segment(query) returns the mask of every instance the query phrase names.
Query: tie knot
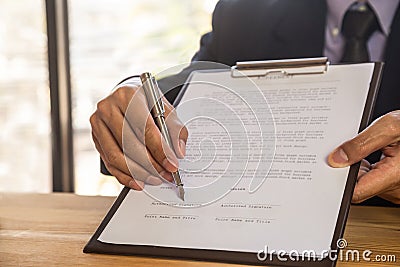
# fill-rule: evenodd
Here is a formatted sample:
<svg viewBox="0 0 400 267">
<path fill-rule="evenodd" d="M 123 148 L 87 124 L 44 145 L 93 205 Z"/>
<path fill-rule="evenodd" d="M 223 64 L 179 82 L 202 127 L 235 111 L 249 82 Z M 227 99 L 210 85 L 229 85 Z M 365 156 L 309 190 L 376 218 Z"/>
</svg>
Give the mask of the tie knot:
<svg viewBox="0 0 400 267">
<path fill-rule="evenodd" d="M 342 32 L 343 36 L 347 39 L 357 39 L 365 41 L 369 39 L 373 32 L 379 29 L 379 23 L 375 14 L 368 3 L 356 2 L 348 9 L 343 19 L 342 28 Z"/>
</svg>

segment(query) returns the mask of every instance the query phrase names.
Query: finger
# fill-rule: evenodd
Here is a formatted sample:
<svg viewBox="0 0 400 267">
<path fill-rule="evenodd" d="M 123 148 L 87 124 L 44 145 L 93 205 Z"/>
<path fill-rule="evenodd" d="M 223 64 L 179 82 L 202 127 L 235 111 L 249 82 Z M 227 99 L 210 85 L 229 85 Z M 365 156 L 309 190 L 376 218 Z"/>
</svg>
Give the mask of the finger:
<svg viewBox="0 0 400 267">
<path fill-rule="evenodd" d="M 395 156 L 400 154 L 400 142 L 395 142 L 397 143 L 391 144 L 382 149 L 383 155 L 384 156 L 394 157 Z"/>
<path fill-rule="evenodd" d="M 121 113 L 125 114 L 127 110 L 130 106 L 133 100 L 136 101 L 143 102 L 143 97 L 140 96 L 142 92 L 140 88 L 142 88 L 140 86 L 132 85 L 123 85 L 117 89 L 109 96 L 110 100 L 109 101 L 113 103 L 113 105 L 119 108 Z M 147 104 L 144 100 L 144 103 L 147 108 Z M 138 103 L 138 107 L 140 107 L 141 103 Z"/>
<path fill-rule="evenodd" d="M 394 111 L 383 116 L 354 138 L 344 143 L 334 150 L 328 157 L 328 162 L 331 167 L 346 167 L 359 161 L 372 153 L 393 143 L 400 141 L 400 111 Z"/>
<path fill-rule="evenodd" d="M 102 100 L 98 104 L 98 109 L 99 119 L 103 121 L 103 122 L 111 132 L 114 138 L 117 142 L 120 147 L 122 147 L 123 137 L 124 120 L 124 116 L 121 110 L 118 106 L 114 105 L 108 104 L 107 105 L 107 110 L 105 111 L 106 107 L 104 107 L 106 104 L 102 104 Z"/>
<path fill-rule="evenodd" d="M 396 188 L 396 189 L 386 191 L 381 194 L 379 194 L 379 198 L 380 197 L 395 204 L 400 205 L 400 188 Z"/>
<path fill-rule="evenodd" d="M 104 153 L 97 139 L 92 132 L 92 138 L 94 142 L 96 148 L 99 152 L 100 156 L 103 160 L 106 166 L 106 167 L 110 172 L 119 182 L 121 184 L 135 190 L 142 190 L 144 187 L 144 182 L 140 181 L 137 181 L 131 177 L 120 171 L 107 163 L 106 164 Z"/>
<path fill-rule="evenodd" d="M 125 156 L 132 160 L 136 162 L 154 176 L 158 177 L 160 175 L 165 179 L 169 181 L 173 181 L 172 175 L 161 166 L 154 158 L 145 146 L 137 137 L 128 124 L 123 127 L 123 152 Z"/>
<path fill-rule="evenodd" d="M 151 174 L 145 169 L 137 163 L 128 158 L 126 158 L 129 170 L 130 170 L 131 176 L 138 180 L 142 181 L 148 184 L 155 185 L 160 185 L 162 182 L 161 177 L 157 177 L 160 175 L 157 172 L 157 176 L 155 176 Z"/>
<path fill-rule="evenodd" d="M 367 160 L 363 159 L 362 161 L 361 159 L 361 163 L 360 167 L 362 167 L 370 169 L 371 167 L 371 165 Z"/>
<path fill-rule="evenodd" d="M 104 140 L 101 136 L 105 124 L 109 131 L 107 131 L 106 136 L 110 130 L 119 147 L 122 147 L 123 140 L 125 132 L 129 132 L 129 126 L 134 125 L 137 133 L 142 136 L 142 142 L 144 145 L 145 127 L 140 125 L 146 125 L 140 121 L 144 120 L 148 122 L 147 125 L 151 125 L 154 129 L 155 125 L 152 119 L 148 117 L 149 113 L 144 96 L 140 89 L 134 86 L 124 86 L 119 88 L 111 95 L 98 103 L 96 114 L 97 114 L 97 119 L 103 121 L 100 126 L 98 121 L 92 123 L 92 128 L 103 128 L 99 130 L 94 129 L 95 135 L 99 135 L 97 139 Z M 141 150 L 147 153 L 142 153 L 141 162 L 142 166 L 146 162 L 150 161 L 154 167 L 144 166 L 149 170 L 155 169 L 162 174 L 165 179 L 171 180 L 172 176 L 156 163 L 155 157 L 148 157 L 148 150 L 142 148 Z M 104 157 L 108 157 L 108 154 L 112 155 L 112 158 L 118 157 L 117 161 L 108 164 L 114 164 L 116 168 L 128 174 L 126 166 L 121 160 L 121 155 L 116 152 L 115 145 L 111 144 L 114 148 L 113 150 L 115 155 L 109 150 L 110 140 L 105 144 L 101 144 L 107 146 L 103 150 L 106 152 Z M 136 158 L 137 154 L 133 155 L 127 155 L 131 158 Z M 125 119 L 123 113 L 127 112 L 126 121 Z M 171 153 L 171 158 L 174 158 L 175 154 Z M 127 116 L 133 112 L 134 116 Z M 169 171 L 174 171 L 174 168 L 170 168 Z M 128 123 L 123 127 L 123 123 Z M 157 175 L 154 171 L 153 175 Z"/>
<path fill-rule="evenodd" d="M 113 137 L 117 142 L 120 148 L 122 145 L 122 135 L 124 119 L 124 114 L 127 107 L 131 99 L 137 90 L 135 86 L 124 86 L 119 88 L 110 95 L 97 103 L 97 107 L 96 111 L 92 116 L 90 120 L 91 124 L 94 129 L 95 135 L 99 135 L 99 131 L 96 126 L 101 120 L 107 126 L 108 130 L 112 133 Z"/>
<path fill-rule="evenodd" d="M 128 177 L 131 176 L 138 180 L 154 185 L 158 185 L 163 182 L 156 176 L 152 175 L 139 164 L 134 161 L 128 157 L 125 157 L 119 147 L 116 148 L 114 143 L 114 149 L 106 148 L 98 142 L 98 137 L 94 134 L 93 138 L 97 143 L 103 155 L 103 160 L 107 168 L 111 173 L 110 169 L 114 170 L 115 174 L 117 169 L 120 175 L 125 174 L 123 175 Z M 98 125 L 102 134 L 104 135 L 109 135 L 105 129 L 105 125 L 100 122 Z M 145 149 L 144 147 L 145 154 L 147 154 Z M 108 155 L 112 155 L 111 157 Z"/>
<path fill-rule="evenodd" d="M 357 176 L 357 183 L 358 181 L 361 177 L 362 177 L 367 173 L 368 173 L 369 170 L 365 168 L 360 168 Z"/>
<path fill-rule="evenodd" d="M 139 140 L 145 145 L 156 162 L 169 172 L 175 172 L 178 168 L 178 161 L 175 154 L 172 149 L 165 145 L 161 134 L 150 114 L 142 88 L 139 89 L 132 98 L 126 110 L 125 117 L 125 122 L 128 123 L 133 130 Z"/>
<path fill-rule="evenodd" d="M 144 189 L 145 183 L 142 181 L 134 179 L 126 174 L 111 166 L 108 166 L 106 165 L 107 168 L 113 176 L 115 176 L 120 183 L 132 189 L 140 191 Z"/>
<path fill-rule="evenodd" d="M 370 171 L 371 167 L 371 165 L 367 160 L 363 159 L 361 162 L 360 168 L 359 170 L 357 179 L 361 178 L 364 175 Z"/>
<path fill-rule="evenodd" d="M 128 176 L 135 177 L 136 180 L 140 180 L 153 185 L 158 185 L 162 183 L 160 179 L 146 171 L 142 166 L 134 161 L 128 157 L 125 157 L 114 139 L 112 139 L 111 134 L 108 130 L 105 124 L 100 120 L 97 124 L 99 131 L 98 135 L 103 139 L 100 140 L 111 140 L 108 142 L 103 142 L 103 144 L 99 144 L 103 153 L 104 161 L 106 163 L 106 167 L 110 165 L 110 168 L 118 170 L 118 172 L 123 173 Z M 96 136 L 96 131 L 94 133 L 94 138 L 98 141 L 100 137 Z M 143 152 L 147 155 L 145 148 Z"/>
<path fill-rule="evenodd" d="M 111 95 L 104 100 L 100 101 L 98 104 L 96 113 L 92 116 L 91 121 L 94 135 L 100 140 L 102 140 L 102 145 L 106 148 L 102 148 L 104 161 L 123 172 L 127 175 L 131 175 L 121 153 L 123 124 L 124 119 L 123 114 L 127 109 L 133 97 L 137 104 L 136 106 L 139 110 L 143 109 L 148 111 L 146 104 L 135 86 L 124 86 L 119 88 Z M 171 174 L 163 169 L 160 165 L 156 163 L 155 159 L 149 155 L 148 150 L 143 146 L 137 151 L 143 151 L 146 153 L 141 153 L 146 160 L 141 160 L 142 164 L 146 161 L 150 161 L 154 167 L 148 168 L 147 169 L 152 170 L 157 169 L 152 173 L 157 175 L 159 171 L 167 181 L 173 180 Z M 138 114 L 147 114 L 144 112 L 138 112 Z M 135 116 L 132 118 L 136 118 L 141 116 Z M 124 127 L 125 129 L 129 129 L 129 127 Z M 111 131 L 112 136 L 109 135 Z M 137 97 L 134 97 L 136 93 Z M 130 154 L 128 156 L 132 158 Z"/>
<path fill-rule="evenodd" d="M 152 122 L 155 125 L 151 118 L 145 95 L 142 87 L 132 86 L 124 86 L 119 88 L 111 95 L 104 100 L 99 102 L 97 109 L 101 115 L 100 117 L 106 122 L 111 122 L 115 121 L 113 115 L 117 114 L 114 110 L 116 106 L 123 117 L 117 124 L 121 127 L 123 123 L 129 124 L 141 142 L 144 143 L 146 125 Z"/>
<path fill-rule="evenodd" d="M 137 91 L 134 88 L 122 87 L 112 95 L 119 100 L 117 104 L 111 104 L 109 103 L 115 100 L 100 101 L 98 107 L 100 118 L 107 127 L 112 133 L 119 146 L 123 148 L 123 153 L 131 159 L 133 159 L 155 176 L 158 176 L 160 172 L 164 178 L 169 181 L 173 179 L 170 173 L 165 171 L 150 154 L 144 145 L 140 142 L 131 128 L 130 125 L 124 118 L 123 112 L 125 112 L 129 103 L 128 99 L 132 98 Z M 136 105 L 144 105 L 143 99 L 138 94 Z M 126 172 L 126 168 L 122 166 L 122 170 Z M 124 140 L 128 140 L 125 143 Z"/>
<path fill-rule="evenodd" d="M 105 149 L 104 150 L 98 142 L 96 149 L 103 152 L 103 161 L 124 173 L 133 177 L 137 177 L 133 173 L 133 171 L 140 167 L 145 169 L 148 171 L 148 175 L 142 174 L 145 172 L 141 171 L 140 177 L 148 177 L 153 176 L 153 178 L 146 178 L 148 179 L 142 178 L 142 180 L 153 185 L 157 185 L 160 184 L 159 179 L 154 179 L 154 177 L 160 176 L 168 181 L 172 182 L 173 178 L 171 174 L 161 167 L 150 154 L 144 145 L 139 142 L 133 132 L 130 140 L 129 145 L 125 146 L 124 153 L 120 152 L 120 148 L 119 147 L 112 150 L 116 151 L 111 157 L 106 155 L 111 155 L 111 151 L 106 153 L 104 151 L 109 151 L 109 146 L 105 145 Z M 100 123 L 95 128 L 99 127 L 102 128 Z M 97 139 L 93 133 L 93 139 Z M 99 131 L 105 131 L 104 127 L 103 129 Z"/>
<path fill-rule="evenodd" d="M 157 177 L 152 175 L 135 162 L 128 158 L 126 158 L 128 164 L 127 164 L 129 171 L 129 175 L 128 175 L 109 163 L 107 161 L 103 150 L 96 137 L 93 135 L 92 137 L 94 141 L 96 148 L 100 153 L 100 155 L 104 162 L 107 168 L 113 176 L 115 176 L 120 183 L 124 185 L 132 188 L 136 190 L 140 190 L 134 185 L 138 185 L 142 187 L 143 182 L 153 185 L 159 185 L 162 183 L 161 179 Z M 135 181 L 133 183 L 128 179 L 132 179 L 133 176 Z"/>
<path fill-rule="evenodd" d="M 152 121 L 146 125 L 145 136 L 145 145 L 152 155 L 156 161 L 158 163 L 165 169 L 170 172 L 176 172 L 178 169 L 178 164 L 179 166 L 178 160 L 175 154 L 165 141 L 159 130 L 155 125 L 153 121 Z"/>
<path fill-rule="evenodd" d="M 98 142 L 100 146 L 103 153 L 103 160 L 106 165 L 110 165 L 119 170 L 127 175 L 130 175 L 130 172 L 125 160 L 125 158 L 117 142 L 112 134 L 109 129 L 102 120 L 98 118 L 94 119 L 90 120 L 96 120 L 96 122 L 92 124 L 92 132 L 94 137 Z"/>
<path fill-rule="evenodd" d="M 171 137 L 175 152 L 179 158 L 184 158 L 184 157 L 186 153 L 186 145 L 188 137 L 188 131 L 187 129 L 179 119 L 177 115 L 176 111 L 172 105 L 165 99 L 166 121 Z"/>
<path fill-rule="evenodd" d="M 392 166 L 390 159 L 387 158 L 374 165 L 374 168 L 360 178 L 357 183 L 354 190 L 352 201 L 354 203 L 359 203 L 374 196 L 378 195 L 392 188 L 396 185 L 397 179 L 396 166 Z"/>
</svg>

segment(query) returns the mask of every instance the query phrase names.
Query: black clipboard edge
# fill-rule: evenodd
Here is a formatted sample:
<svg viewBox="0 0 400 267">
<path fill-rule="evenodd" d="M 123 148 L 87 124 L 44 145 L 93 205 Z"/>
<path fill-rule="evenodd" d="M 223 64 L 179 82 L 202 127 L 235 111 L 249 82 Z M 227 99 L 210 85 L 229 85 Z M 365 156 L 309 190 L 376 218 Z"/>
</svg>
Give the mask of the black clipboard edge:
<svg viewBox="0 0 400 267">
<path fill-rule="evenodd" d="M 260 266 L 270 265 L 279 266 L 291 266 L 326 267 L 332 266 L 332 262 L 327 259 L 319 261 L 279 261 L 274 256 L 272 262 L 268 259 L 264 261 L 259 261 L 255 253 L 241 252 L 218 250 L 196 249 L 153 246 L 114 244 L 101 242 L 98 239 L 102 232 L 113 216 L 131 189 L 125 187 L 121 192 L 115 201 L 107 214 L 99 226 L 94 234 L 85 246 L 83 250 L 84 253 L 98 253 L 112 255 L 135 256 L 143 256 L 160 259 L 176 259 L 185 260 L 229 263 L 242 264 L 248 264 Z"/>
<path fill-rule="evenodd" d="M 106 244 L 97 240 L 104 229 L 116 212 L 124 199 L 129 192 L 130 188 L 124 187 L 114 202 L 112 206 L 91 238 L 85 246 L 83 250 L 84 253 L 91 253 L 100 252 L 102 248 L 102 244 Z"/>
<path fill-rule="evenodd" d="M 331 245 L 331 250 L 338 250 L 337 241 L 343 237 L 347 220 L 350 208 L 351 202 L 352 197 L 357 178 L 358 173 L 361 162 L 353 164 L 350 168 L 347 181 L 345 186 L 345 190 L 342 199 L 341 205 L 338 216 Z M 375 104 L 377 97 L 381 81 L 384 63 L 382 62 L 375 62 L 374 68 L 369 90 L 366 101 L 361 121 L 360 123 L 359 132 L 363 131 L 371 122 Z"/>
<path fill-rule="evenodd" d="M 336 266 L 337 261 L 332 261 L 328 257 L 320 261 L 278 261 L 274 256 L 272 261 L 259 261 L 254 253 L 239 252 L 218 250 L 195 249 L 134 245 L 112 244 L 98 241 L 98 238 L 115 213 L 130 190 L 126 186 L 121 192 L 113 204 L 111 208 L 97 229 L 95 233 L 83 249 L 83 253 L 98 253 L 116 255 L 144 256 L 154 258 L 169 258 L 186 260 L 205 261 L 223 262 L 224 263 L 249 264 L 261 266 L 269 265 L 284 266 L 330 267 Z M 356 163 L 351 166 L 345 188 L 331 245 L 331 249 L 337 249 L 336 241 L 343 236 L 348 215 L 352 196 L 360 163 Z M 379 88 L 384 63 L 379 62 L 375 64 L 369 91 L 367 98 L 360 125 L 359 132 L 366 128 L 371 120 L 374 106 Z M 174 102 L 174 106 L 177 106 L 181 100 L 192 78 L 193 72 L 185 84 Z"/>
</svg>

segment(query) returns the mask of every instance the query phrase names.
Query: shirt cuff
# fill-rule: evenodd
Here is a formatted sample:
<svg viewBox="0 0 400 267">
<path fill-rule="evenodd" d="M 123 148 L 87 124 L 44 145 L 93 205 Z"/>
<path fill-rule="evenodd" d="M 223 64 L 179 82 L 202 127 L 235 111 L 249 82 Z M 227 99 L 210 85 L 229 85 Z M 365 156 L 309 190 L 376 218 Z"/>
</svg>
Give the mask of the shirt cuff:
<svg viewBox="0 0 400 267">
<path fill-rule="evenodd" d="M 142 85 L 139 74 L 138 75 L 132 76 L 126 78 L 121 81 L 114 87 L 112 91 L 113 91 L 118 88 L 125 85 L 130 86 L 138 86 L 138 87 Z"/>
</svg>

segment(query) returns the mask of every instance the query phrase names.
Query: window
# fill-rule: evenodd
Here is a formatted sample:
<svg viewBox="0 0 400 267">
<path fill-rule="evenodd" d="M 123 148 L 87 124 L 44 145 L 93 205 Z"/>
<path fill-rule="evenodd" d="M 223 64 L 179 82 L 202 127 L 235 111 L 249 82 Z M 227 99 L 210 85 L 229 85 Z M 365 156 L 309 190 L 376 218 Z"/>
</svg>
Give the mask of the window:
<svg viewBox="0 0 400 267">
<path fill-rule="evenodd" d="M 39 192 L 51 192 L 51 148 L 50 109 L 47 62 L 47 43 L 44 5 L 41 0 L 2 0 L 0 12 L 0 121 L 1 128 L 0 135 L 0 191 Z"/>
<path fill-rule="evenodd" d="M 108 94 L 118 80 L 130 75 L 148 71 L 155 73 L 182 63 L 187 63 L 198 49 L 200 35 L 211 29 L 211 15 L 217 0 L 170 0 L 166 1 L 146 0 L 84 0 L 62 0 L 68 3 L 70 66 L 72 89 L 72 109 L 74 144 L 75 193 L 93 195 L 116 195 L 121 187 L 114 178 L 99 175 L 99 157 L 91 140 L 89 118 L 99 100 Z M 47 66 L 47 37 L 45 3 L 54 3 L 41 0 L 0 0 L 2 5 L 0 12 L 0 120 L 2 127 L 0 134 L 0 191 L 39 192 L 50 192 L 52 187 L 52 157 L 49 74 L 49 70 L 57 73 L 56 66 Z M 48 9 L 50 16 L 58 16 L 55 11 Z M 55 39 L 52 32 L 50 40 Z"/>
<path fill-rule="evenodd" d="M 211 24 L 211 15 L 217 0 L 170 0 L 166 1 L 152 0 L 120 0 L 116 1 L 100 0 L 69 0 L 71 72 L 72 80 L 72 104 L 74 136 L 75 176 L 75 193 L 91 195 L 95 194 L 112 195 L 119 193 L 120 187 L 115 178 L 99 175 L 99 157 L 91 140 L 89 118 L 99 100 L 109 94 L 115 83 L 127 76 L 145 71 L 150 71 L 156 73 L 180 63 L 187 63 L 198 49 L 200 35 L 210 30 Z"/>
</svg>

